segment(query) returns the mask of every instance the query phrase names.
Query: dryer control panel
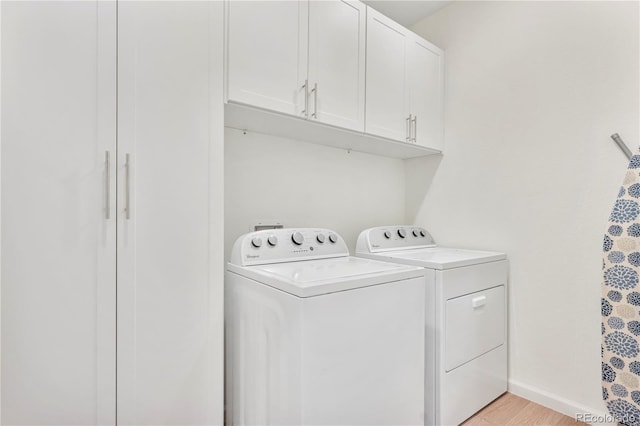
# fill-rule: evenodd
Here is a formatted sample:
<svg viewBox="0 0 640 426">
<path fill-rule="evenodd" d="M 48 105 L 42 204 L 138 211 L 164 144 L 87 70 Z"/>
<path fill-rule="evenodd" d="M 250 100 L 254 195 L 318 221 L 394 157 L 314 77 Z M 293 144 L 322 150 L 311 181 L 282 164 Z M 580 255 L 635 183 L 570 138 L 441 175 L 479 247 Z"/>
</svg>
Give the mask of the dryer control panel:
<svg viewBox="0 0 640 426">
<path fill-rule="evenodd" d="M 356 248 L 356 253 L 373 253 L 393 250 L 422 248 L 429 247 L 434 247 L 435 243 L 432 237 L 424 228 L 408 225 L 398 225 L 394 226 L 389 226 L 372 228 L 362 231 L 358 238 Z"/>
<path fill-rule="evenodd" d="M 311 228 L 288 228 L 284 229 L 273 229 L 253 232 L 243 235 L 236 240 L 231 253 L 230 263 L 242 266 L 258 265 L 276 263 L 349 256 L 348 248 L 342 237 L 335 232 L 327 229 Z"/>
</svg>

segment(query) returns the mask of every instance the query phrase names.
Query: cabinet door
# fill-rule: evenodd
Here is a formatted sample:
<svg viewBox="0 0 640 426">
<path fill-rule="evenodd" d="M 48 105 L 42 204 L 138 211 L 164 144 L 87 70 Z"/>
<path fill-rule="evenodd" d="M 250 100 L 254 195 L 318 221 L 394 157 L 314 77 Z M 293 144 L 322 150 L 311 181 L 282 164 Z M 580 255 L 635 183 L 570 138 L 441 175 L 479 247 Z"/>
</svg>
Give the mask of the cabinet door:
<svg viewBox="0 0 640 426">
<path fill-rule="evenodd" d="M 80 2 L 2 2 L 2 57 L 1 250 L 2 424 L 99 425 L 115 424 L 115 326 L 116 322 L 115 283 L 115 177 L 116 11 L 115 2 L 84 1 Z"/>
<path fill-rule="evenodd" d="M 366 112 L 365 129 L 367 133 L 405 142 L 408 136 L 409 118 L 405 67 L 407 30 L 368 6 L 367 11 L 367 48 L 366 71 Z"/>
<path fill-rule="evenodd" d="M 221 195 L 222 145 L 222 72 L 222 2 L 167 2 L 121 2 L 119 6 L 118 63 L 118 152 L 120 164 L 118 202 L 118 425 L 191 425 L 222 424 L 222 226 L 218 219 L 222 213 Z"/>
<path fill-rule="evenodd" d="M 226 3 L 227 11 L 227 80 L 228 100 L 294 115 L 302 115 L 305 109 L 305 81 L 307 74 L 308 16 L 308 1 L 230 1 Z"/>
<path fill-rule="evenodd" d="M 337 0 L 331 1 L 311 1 L 309 5 L 309 80 L 310 89 L 309 108 L 309 117 L 328 124 L 364 132 L 365 97 L 365 63 L 366 7 L 363 3 Z"/>
<path fill-rule="evenodd" d="M 410 101 L 410 113 L 415 117 L 412 131 L 416 143 L 423 146 L 439 150 L 443 150 L 443 57 L 442 50 L 417 37 L 408 40 L 407 64 L 408 94 Z"/>
</svg>

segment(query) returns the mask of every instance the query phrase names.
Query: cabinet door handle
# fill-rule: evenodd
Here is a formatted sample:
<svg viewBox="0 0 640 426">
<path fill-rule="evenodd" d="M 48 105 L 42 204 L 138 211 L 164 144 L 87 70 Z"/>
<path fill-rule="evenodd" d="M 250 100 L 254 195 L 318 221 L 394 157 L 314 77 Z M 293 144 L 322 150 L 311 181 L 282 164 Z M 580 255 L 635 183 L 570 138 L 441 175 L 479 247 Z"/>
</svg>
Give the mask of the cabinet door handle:
<svg viewBox="0 0 640 426">
<path fill-rule="evenodd" d="M 314 87 L 311 92 L 314 94 L 314 111 L 312 115 L 312 118 L 316 118 L 317 120 L 317 108 L 318 88 L 318 84 L 316 83 L 315 82 Z"/>
<path fill-rule="evenodd" d="M 130 176 L 131 174 L 130 155 L 128 152 L 125 157 L 125 217 L 128 221 L 131 216 L 130 191 Z"/>
<path fill-rule="evenodd" d="M 417 141 L 417 116 L 414 116 L 413 121 L 413 139 L 412 139 L 414 143 Z"/>
<path fill-rule="evenodd" d="M 486 304 L 486 296 L 484 295 L 480 296 L 479 296 L 472 299 L 472 308 L 475 309 L 482 307 Z"/>
<path fill-rule="evenodd" d="M 309 80 L 305 79 L 305 82 L 303 86 L 302 85 L 302 90 L 304 90 L 305 99 L 304 102 L 304 109 L 302 112 L 303 115 L 308 118 L 308 100 L 309 96 L 308 87 L 308 81 Z"/>
<path fill-rule="evenodd" d="M 105 219 L 110 219 L 110 152 L 105 150 L 104 168 L 105 166 L 105 181 L 104 196 L 105 198 L 104 203 L 105 215 Z"/>
<path fill-rule="evenodd" d="M 408 118 L 407 116 L 406 123 L 406 141 L 409 142 L 411 141 L 411 129 L 412 115 L 410 114 Z"/>
</svg>

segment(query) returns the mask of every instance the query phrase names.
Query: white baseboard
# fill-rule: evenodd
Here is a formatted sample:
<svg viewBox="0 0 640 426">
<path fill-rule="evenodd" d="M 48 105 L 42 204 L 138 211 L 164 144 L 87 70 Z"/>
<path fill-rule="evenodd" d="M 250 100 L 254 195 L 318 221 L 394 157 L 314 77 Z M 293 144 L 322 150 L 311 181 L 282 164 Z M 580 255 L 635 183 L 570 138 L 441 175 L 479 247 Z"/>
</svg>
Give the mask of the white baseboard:
<svg viewBox="0 0 640 426">
<path fill-rule="evenodd" d="M 602 426 L 607 425 L 616 426 L 617 424 L 613 419 L 606 411 L 604 405 L 596 409 L 584 406 L 573 401 L 568 400 L 559 396 L 525 384 L 511 379 L 508 382 L 508 391 L 513 394 L 566 415 L 576 420 L 576 415 L 580 413 L 592 415 L 590 423 L 584 416 L 582 421 L 594 425 Z"/>
</svg>

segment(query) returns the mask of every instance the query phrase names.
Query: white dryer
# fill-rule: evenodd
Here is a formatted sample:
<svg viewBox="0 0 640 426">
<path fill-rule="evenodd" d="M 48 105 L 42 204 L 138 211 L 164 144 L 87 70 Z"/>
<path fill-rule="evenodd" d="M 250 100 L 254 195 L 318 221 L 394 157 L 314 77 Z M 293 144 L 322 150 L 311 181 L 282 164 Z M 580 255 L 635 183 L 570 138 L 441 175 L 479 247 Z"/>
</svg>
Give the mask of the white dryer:
<svg viewBox="0 0 640 426">
<path fill-rule="evenodd" d="M 427 230 L 414 226 L 387 226 L 368 229 L 362 232 L 357 241 L 356 256 L 372 259 L 425 267 L 426 299 L 425 407 L 425 425 L 458 425 L 502 394 L 507 390 L 506 288 L 508 271 L 508 262 L 505 254 L 501 253 L 438 247 Z"/>
<path fill-rule="evenodd" d="M 324 229 L 281 229 L 254 232 L 242 236 L 235 243 L 225 277 L 226 381 L 226 425 L 422 425 L 424 420 L 424 301 L 423 268 L 351 257 L 344 241 L 337 233 Z"/>
</svg>

